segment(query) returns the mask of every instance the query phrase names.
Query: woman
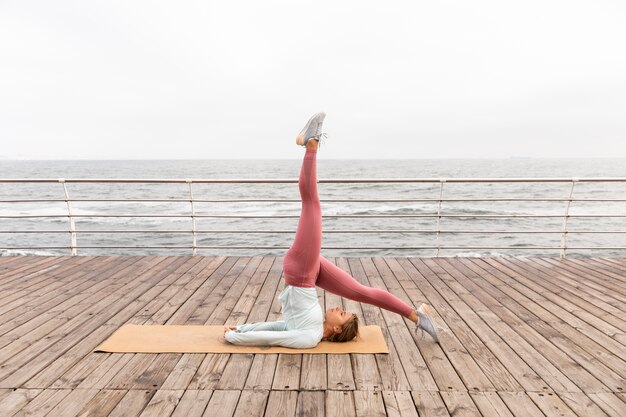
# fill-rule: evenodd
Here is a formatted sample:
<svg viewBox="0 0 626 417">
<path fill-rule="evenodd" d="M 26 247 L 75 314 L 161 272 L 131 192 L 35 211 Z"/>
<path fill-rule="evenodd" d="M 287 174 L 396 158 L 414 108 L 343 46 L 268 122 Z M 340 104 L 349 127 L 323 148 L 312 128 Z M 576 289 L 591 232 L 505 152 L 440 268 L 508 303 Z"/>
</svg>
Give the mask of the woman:
<svg viewBox="0 0 626 417">
<path fill-rule="evenodd" d="M 320 255 L 322 236 L 322 219 L 320 203 L 317 191 L 316 158 L 325 113 L 318 113 L 311 118 L 296 138 L 296 144 L 307 147 L 299 176 L 299 187 L 302 203 L 302 208 L 294 242 L 284 258 L 283 269 L 286 286 L 279 296 L 282 306 L 283 321 L 265 322 L 225 327 L 225 339 L 234 345 L 266 345 L 294 348 L 312 348 L 322 340 L 344 342 L 352 340 L 358 333 L 359 322 L 356 315 L 345 311 L 340 307 L 330 308 L 324 315 L 317 299 L 316 286 L 330 292 L 352 300 L 368 303 L 402 315 L 416 323 L 416 329 L 426 330 L 437 343 L 437 334 L 427 306 L 423 303 L 417 311 L 387 291 L 363 286 L 347 273 Z"/>
</svg>

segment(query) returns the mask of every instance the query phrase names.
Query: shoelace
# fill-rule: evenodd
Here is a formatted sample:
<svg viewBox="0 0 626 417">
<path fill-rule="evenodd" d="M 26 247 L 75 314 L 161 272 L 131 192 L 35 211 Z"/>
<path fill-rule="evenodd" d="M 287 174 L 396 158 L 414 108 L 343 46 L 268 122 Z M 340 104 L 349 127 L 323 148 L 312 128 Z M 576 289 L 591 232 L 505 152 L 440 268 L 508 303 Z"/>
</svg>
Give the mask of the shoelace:
<svg viewBox="0 0 626 417">
<path fill-rule="evenodd" d="M 320 135 L 312 136 L 309 139 L 309 140 L 313 139 L 318 141 L 318 145 L 320 149 L 321 148 L 321 144 L 328 138 L 327 133 L 321 133 Z M 305 145 L 306 147 L 306 144 Z"/>
<path fill-rule="evenodd" d="M 418 330 L 420 331 L 420 340 L 423 340 L 424 336 L 423 337 L 424 330 L 423 328 L 418 325 L 420 324 L 416 325 L 416 331 L 415 329 L 416 335 Z"/>
</svg>

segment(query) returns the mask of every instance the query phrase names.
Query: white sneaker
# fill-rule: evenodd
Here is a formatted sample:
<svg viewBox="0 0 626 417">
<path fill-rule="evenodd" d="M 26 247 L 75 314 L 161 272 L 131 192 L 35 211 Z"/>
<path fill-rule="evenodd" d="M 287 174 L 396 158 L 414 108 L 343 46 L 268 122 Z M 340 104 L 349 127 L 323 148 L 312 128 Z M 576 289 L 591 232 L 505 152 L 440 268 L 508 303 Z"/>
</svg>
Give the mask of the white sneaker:
<svg viewBox="0 0 626 417">
<path fill-rule="evenodd" d="M 437 335 L 435 323 L 432 319 L 429 306 L 425 304 L 421 304 L 421 305 L 416 311 L 419 317 L 419 323 L 416 327 L 416 333 L 418 329 L 422 332 L 426 331 L 432 338 L 436 343 L 440 343 Z"/>
<path fill-rule="evenodd" d="M 298 145 L 305 146 L 310 139 L 320 140 L 322 136 L 322 126 L 326 115 L 324 112 L 320 112 L 313 115 L 306 124 L 299 134 L 297 135 L 296 142 Z"/>
</svg>

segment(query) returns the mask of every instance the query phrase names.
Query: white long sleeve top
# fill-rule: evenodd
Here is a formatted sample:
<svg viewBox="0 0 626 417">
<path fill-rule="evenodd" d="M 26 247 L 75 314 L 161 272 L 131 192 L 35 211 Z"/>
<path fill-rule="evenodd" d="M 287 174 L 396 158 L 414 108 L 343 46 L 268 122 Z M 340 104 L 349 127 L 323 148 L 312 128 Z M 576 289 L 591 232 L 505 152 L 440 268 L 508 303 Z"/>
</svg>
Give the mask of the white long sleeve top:
<svg viewBox="0 0 626 417">
<path fill-rule="evenodd" d="M 261 322 L 237 326 L 235 330 L 226 333 L 225 339 L 232 344 L 248 346 L 282 346 L 292 348 L 308 348 L 315 347 L 321 340 L 323 336 L 323 328 L 324 316 L 317 297 L 316 288 L 304 288 L 287 285 L 278 297 L 281 303 L 283 320 L 271 322 Z"/>
</svg>

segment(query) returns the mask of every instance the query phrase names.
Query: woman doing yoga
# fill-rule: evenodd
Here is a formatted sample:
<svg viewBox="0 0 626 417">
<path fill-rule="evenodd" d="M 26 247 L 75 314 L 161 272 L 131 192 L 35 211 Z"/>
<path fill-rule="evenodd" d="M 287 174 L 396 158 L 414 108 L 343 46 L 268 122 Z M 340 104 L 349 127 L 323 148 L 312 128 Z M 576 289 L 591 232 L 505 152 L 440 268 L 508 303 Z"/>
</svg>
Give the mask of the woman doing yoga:
<svg viewBox="0 0 626 417">
<path fill-rule="evenodd" d="M 267 345 L 294 348 L 312 348 L 322 340 L 344 342 L 352 340 L 358 333 L 358 317 L 338 307 L 332 308 L 323 313 L 317 297 L 316 286 L 329 292 L 355 301 L 368 303 L 401 315 L 416 323 L 416 330 L 421 329 L 429 333 L 434 340 L 439 341 L 427 305 L 423 304 L 416 310 L 388 292 L 381 289 L 371 288 L 358 283 L 354 278 L 321 256 L 322 220 L 320 202 L 317 191 L 316 156 L 325 114 L 320 112 L 311 118 L 296 138 L 296 144 L 307 147 L 299 176 L 299 187 L 302 203 L 302 207 L 294 242 L 284 257 L 283 270 L 286 286 L 279 296 L 282 306 L 283 321 L 265 322 L 225 327 L 225 339 L 234 345 Z"/>
</svg>

